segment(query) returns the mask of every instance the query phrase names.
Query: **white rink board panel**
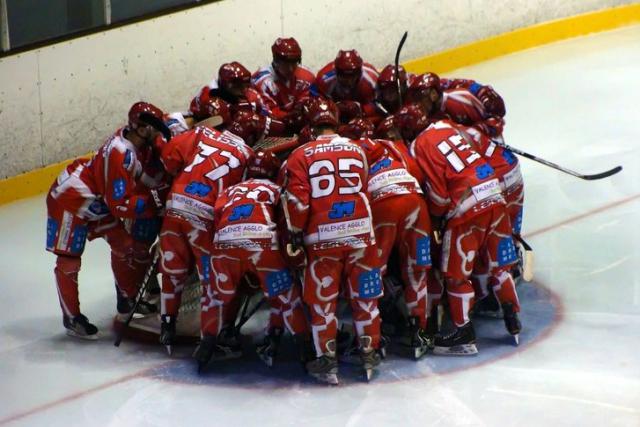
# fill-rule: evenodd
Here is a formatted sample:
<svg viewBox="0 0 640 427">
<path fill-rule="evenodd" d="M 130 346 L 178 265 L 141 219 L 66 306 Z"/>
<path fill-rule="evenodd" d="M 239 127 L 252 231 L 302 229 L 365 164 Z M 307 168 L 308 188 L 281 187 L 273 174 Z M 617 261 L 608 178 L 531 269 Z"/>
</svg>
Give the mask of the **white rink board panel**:
<svg viewBox="0 0 640 427">
<path fill-rule="evenodd" d="M 211 80 L 221 63 L 238 60 L 252 70 L 271 61 L 270 45 L 280 35 L 297 36 L 303 48 L 303 63 L 315 71 L 334 58 L 339 48 L 357 48 L 366 60 L 379 67 L 391 62 L 401 34 L 407 29 L 411 33 L 402 56 L 406 60 L 536 23 L 633 2 L 628 0 L 500 0 L 496 2 L 455 0 L 401 1 L 375 0 L 369 1 L 349 0 L 338 2 L 327 0 L 226 0 L 215 3 L 42 48 L 28 53 L 0 59 L 1 120 L 3 131 L 0 135 L 0 179 L 86 153 L 96 148 L 119 126 L 124 124 L 128 107 L 138 99 L 146 99 L 169 111 L 184 110 L 197 89 Z M 42 114 L 42 137 L 38 120 L 32 120 Z M 41 95 L 35 89 L 40 81 Z"/>
</svg>

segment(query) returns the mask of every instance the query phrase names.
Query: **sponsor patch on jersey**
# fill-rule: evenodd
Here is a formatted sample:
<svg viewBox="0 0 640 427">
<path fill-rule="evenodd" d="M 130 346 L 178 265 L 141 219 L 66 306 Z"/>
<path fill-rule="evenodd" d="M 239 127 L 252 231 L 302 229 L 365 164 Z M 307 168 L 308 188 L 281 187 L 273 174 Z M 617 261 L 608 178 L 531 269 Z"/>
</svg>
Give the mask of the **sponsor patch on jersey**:
<svg viewBox="0 0 640 427">
<path fill-rule="evenodd" d="M 49 250 L 53 250 L 54 248 L 56 236 L 58 229 L 59 225 L 57 221 L 50 217 L 47 219 L 46 242 L 46 248 Z"/>
<path fill-rule="evenodd" d="M 517 261 L 517 255 L 515 246 L 511 237 L 507 237 L 500 239 L 498 246 L 497 262 L 499 266 L 511 264 Z"/>
<path fill-rule="evenodd" d="M 505 190 L 515 186 L 519 185 L 523 181 L 519 165 L 516 165 L 512 170 L 505 174 L 503 178 L 505 186 Z"/>
<path fill-rule="evenodd" d="M 113 191 L 113 196 L 114 200 L 118 200 L 122 199 L 125 194 L 126 190 L 126 180 L 123 178 L 118 178 L 113 181 L 112 185 Z"/>
<path fill-rule="evenodd" d="M 431 247 L 430 237 L 427 236 L 417 239 L 416 244 L 416 265 L 426 267 L 432 264 L 430 251 Z"/>
<path fill-rule="evenodd" d="M 334 240 L 366 233 L 370 233 L 371 229 L 370 218 L 362 218 L 358 219 L 327 224 L 322 224 L 318 225 L 318 241 L 327 241 Z"/>
<path fill-rule="evenodd" d="M 167 209 L 170 209 L 187 213 L 206 219 L 213 220 L 213 207 L 205 203 L 184 195 L 174 193 L 171 195 L 171 199 L 167 203 Z"/>
<path fill-rule="evenodd" d="M 490 180 L 472 187 L 472 190 L 475 197 L 476 201 L 481 201 L 489 198 L 495 195 L 501 194 L 501 191 L 498 179 L 495 178 Z"/>
<path fill-rule="evenodd" d="M 380 272 L 380 269 L 373 269 L 370 271 L 366 271 L 359 274 L 358 279 L 358 294 L 359 298 L 372 298 L 377 297 L 381 294 L 382 290 L 382 280 Z"/>
<path fill-rule="evenodd" d="M 188 194 L 194 195 L 203 198 L 207 196 L 211 191 L 212 187 L 203 183 L 195 181 L 192 181 L 186 186 L 185 191 Z"/>
<path fill-rule="evenodd" d="M 266 278 L 267 285 L 267 289 L 269 297 L 274 297 L 278 295 L 291 289 L 293 281 L 290 272 L 286 269 L 281 270 L 269 273 Z"/>
<path fill-rule="evenodd" d="M 267 225 L 258 223 L 243 223 L 245 224 L 229 225 L 224 227 L 216 232 L 214 239 L 217 242 L 225 242 L 237 240 L 266 239 L 272 239 L 273 233 Z"/>
<path fill-rule="evenodd" d="M 368 190 L 370 193 L 374 193 L 384 188 L 384 187 L 401 184 L 414 184 L 418 187 L 416 179 L 404 169 L 395 169 L 386 171 L 372 177 L 368 182 Z"/>
<path fill-rule="evenodd" d="M 86 225 L 79 225 L 74 227 L 72 235 L 71 243 L 69 251 L 74 254 L 80 254 L 83 252 L 88 232 L 88 229 Z"/>
</svg>

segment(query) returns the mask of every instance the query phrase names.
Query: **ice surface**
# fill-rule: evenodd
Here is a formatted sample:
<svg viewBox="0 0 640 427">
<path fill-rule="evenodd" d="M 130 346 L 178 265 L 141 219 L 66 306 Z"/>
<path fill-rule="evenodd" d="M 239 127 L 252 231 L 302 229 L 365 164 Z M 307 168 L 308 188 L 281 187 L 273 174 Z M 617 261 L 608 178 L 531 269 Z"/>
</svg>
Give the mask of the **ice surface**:
<svg viewBox="0 0 640 427">
<path fill-rule="evenodd" d="M 505 97 L 508 111 L 505 138 L 509 144 L 578 171 L 595 174 L 621 163 L 624 172 L 603 181 L 586 182 L 522 159 L 527 188 L 524 229 L 536 255 L 536 283 L 521 288 L 524 329 L 522 347 L 515 349 L 506 343 L 500 320 L 478 327 L 480 356 L 463 360 L 429 356 L 417 363 L 394 358 L 383 365 L 383 372 L 368 385 L 357 380 L 355 370 L 344 368 L 345 384 L 329 389 L 306 380 L 290 360 L 270 371 L 251 358 L 237 364 L 224 364 L 197 378 L 186 348 L 169 360 L 160 346 L 146 346 L 125 342 L 115 349 L 109 326 L 116 306 L 106 244 L 100 241 L 87 244 L 80 280 L 82 310 L 102 331 L 98 342 L 80 342 L 64 336 L 52 272 L 54 257 L 44 251 L 46 213 L 43 196 L 0 207 L 0 425 L 94 426 L 274 425 L 423 426 L 442 425 L 487 426 L 593 425 L 622 426 L 640 425 L 640 253 L 640 146 L 638 139 L 640 84 L 640 25 L 536 48 L 457 71 L 450 76 L 469 77 L 491 84 Z"/>
</svg>

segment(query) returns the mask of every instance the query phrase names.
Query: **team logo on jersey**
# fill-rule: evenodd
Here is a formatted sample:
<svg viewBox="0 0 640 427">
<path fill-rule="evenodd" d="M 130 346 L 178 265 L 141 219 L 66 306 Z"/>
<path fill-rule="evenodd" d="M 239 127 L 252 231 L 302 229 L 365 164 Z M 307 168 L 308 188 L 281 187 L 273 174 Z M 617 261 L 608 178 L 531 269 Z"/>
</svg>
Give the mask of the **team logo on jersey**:
<svg viewBox="0 0 640 427">
<path fill-rule="evenodd" d="M 244 218 L 245 219 L 250 217 L 254 209 L 254 205 L 250 204 L 245 204 L 243 205 L 235 206 L 231 214 L 228 219 L 231 221 L 236 221 Z"/>
<path fill-rule="evenodd" d="M 342 218 L 346 216 L 353 216 L 355 209 L 355 201 L 351 201 L 347 202 L 334 202 L 328 215 L 329 219 L 338 219 Z"/>
<path fill-rule="evenodd" d="M 140 215 L 144 213 L 146 206 L 146 204 L 144 200 L 142 199 L 138 199 L 136 202 L 135 208 L 134 211 L 137 214 L 135 215 Z"/>
<path fill-rule="evenodd" d="M 95 200 L 88 206 L 88 211 L 97 216 L 100 216 L 105 215 L 109 213 L 109 210 L 106 204 L 101 200 Z"/>
<path fill-rule="evenodd" d="M 502 153 L 503 158 L 506 160 L 509 165 L 510 165 L 514 164 L 517 160 L 515 156 L 512 152 L 507 150 L 503 150 Z"/>
<path fill-rule="evenodd" d="M 291 287 L 293 282 L 289 270 L 286 269 L 278 271 L 269 273 L 266 278 L 267 286 L 268 293 L 269 297 L 274 297 L 282 293 L 288 291 Z"/>
<path fill-rule="evenodd" d="M 385 158 L 380 160 L 373 165 L 371 166 L 370 171 L 371 175 L 376 173 L 382 169 L 391 166 L 391 159 L 387 158 Z"/>
<path fill-rule="evenodd" d="M 188 194 L 194 195 L 203 198 L 207 196 L 211 191 L 212 187 L 203 183 L 195 181 L 191 181 L 187 186 L 184 191 Z"/>
<path fill-rule="evenodd" d="M 480 165 L 475 168 L 477 178 L 482 180 L 487 178 L 493 175 L 494 171 L 492 167 L 487 164 L 482 164 L 484 165 Z"/>
<path fill-rule="evenodd" d="M 116 200 L 120 200 L 125 195 L 126 189 L 126 180 L 123 178 L 118 178 L 113 181 L 112 185 L 113 191 L 113 199 Z"/>
<path fill-rule="evenodd" d="M 200 261 L 201 273 L 203 281 L 208 281 L 210 277 L 210 270 L 211 272 L 210 263 L 210 257 L 207 255 L 202 255 Z"/>
<path fill-rule="evenodd" d="M 358 296 L 361 298 L 371 298 L 376 297 L 380 295 L 382 291 L 382 280 L 380 270 L 376 268 L 370 271 L 366 271 L 359 274 L 358 279 Z"/>
</svg>

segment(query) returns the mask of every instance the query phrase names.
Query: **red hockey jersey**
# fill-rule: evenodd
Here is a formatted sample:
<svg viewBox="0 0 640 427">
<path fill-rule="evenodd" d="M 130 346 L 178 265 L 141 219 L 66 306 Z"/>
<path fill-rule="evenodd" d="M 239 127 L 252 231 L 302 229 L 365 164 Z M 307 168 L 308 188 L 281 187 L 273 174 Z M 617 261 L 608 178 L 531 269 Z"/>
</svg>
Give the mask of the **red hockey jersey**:
<svg viewBox="0 0 640 427">
<path fill-rule="evenodd" d="M 218 198 L 215 204 L 215 227 L 214 244 L 216 249 L 241 248 L 250 250 L 271 249 L 278 249 L 278 243 L 276 227 L 276 207 L 280 199 L 281 187 L 269 180 L 263 179 L 249 179 L 226 189 Z"/>
<path fill-rule="evenodd" d="M 443 120 L 432 124 L 419 135 L 413 142 L 410 149 L 412 155 L 425 175 L 425 185 L 433 215 L 444 216 L 452 224 L 467 220 L 484 211 L 494 204 L 505 203 L 501 190 L 499 180 L 493 169 L 469 143 L 471 137 L 449 120 Z"/>
<path fill-rule="evenodd" d="M 167 172 L 175 176 L 166 204 L 167 213 L 183 217 L 190 220 L 211 225 L 214 219 L 214 208 L 217 197 L 227 188 L 245 179 L 246 166 L 254 154 L 252 149 L 239 137 L 229 132 L 220 132 L 214 129 L 200 126 L 173 138 L 161 148 L 161 160 Z"/>
<path fill-rule="evenodd" d="M 499 117 L 490 115 L 485 108 L 481 101 L 472 93 L 468 89 L 449 89 L 443 92 L 441 103 L 441 111 L 448 115 L 454 122 L 467 126 L 475 126 L 484 133 L 493 136 L 497 136 L 501 135 L 504 127 L 504 119 Z"/>
<path fill-rule="evenodd" d="M 106 142 L 91 159 L 78 159 L 68 166 L 57 178 L 50 189 L 50 195 L 67 210 L 86 220 L 95 220 L 103 218 L 110 214 L 120 218 L 140 218 L 153 216 L 156 210 L 147 187 L 138 182 L 143 172 L 143 166 L 138 158 L 140 154 L 146 156 L 145 150 L 138 150 L 125 136 L 126 128 L 122 128 L 109 138 Z"/>
<path fill-rule="evenodd" d="M 323 67 L 317 74 L 314 85 L 318 94 L 333 100 L 334 102 L 349 101 L 355 101 L 359 103 L 365 117 L 376 116 L 378 113 L 375 104 L 377 81 L 379 74 L 373 65 L 365 62 L 362 66 L 362 74 L 355 88 L 347 88 L 340 85 L 338 83 L 334 62 L 332 61 Z"/>
<path fill-rule="evenodd" d="M 348 139 L 333 135 L 325 135 L 296 149 L 287 160 L 284 197 L 283 202 L 289 228 L 294 232 L 304 232 L 304 244 L 316 250 L 339 248 L 364 248 L 375 242 L 370 206 L 366 190 L 369 169 L 366 156 L 362 148 L 353 143 Z"/>
<path fill-rule="evenodd" d="M 312 72 L 302 65 L 298 65 L 294 74 L 294 78 L 287 82 L 279 78 L 271 65 L 268 65 L 261 68 L 252 75 L 251 83 L 261 95 L 269 109 L 271 115 L 275 118 L 280 120 L 284 119 L 297 103 L 310 96 L 310 88 L 314 81 L 314 76 Z"/>
</svg>

